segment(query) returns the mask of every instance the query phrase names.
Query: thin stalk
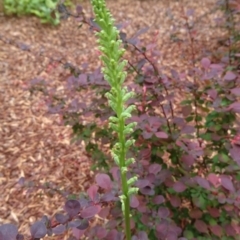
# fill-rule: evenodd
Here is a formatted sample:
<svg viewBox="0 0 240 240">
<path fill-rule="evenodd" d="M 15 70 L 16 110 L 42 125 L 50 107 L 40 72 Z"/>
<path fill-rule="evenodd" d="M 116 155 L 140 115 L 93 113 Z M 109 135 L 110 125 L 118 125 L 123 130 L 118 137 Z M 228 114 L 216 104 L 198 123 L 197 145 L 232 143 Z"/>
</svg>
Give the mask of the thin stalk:
<svg viewBox="0 0 240 240">
<path fill-rule="evenodd" d="M 159 71 L 157 67 L 151 59 L 147 56 L 145 52 L 141 50 L 135 45 L 132 46 L 136 49 L 134 50 L 136 50 L 144 56 L 144 57 L 153 68 L 154 70 L 155 75 L 157 76 L 159 81 L 161 81 L 161 77 Z M 171 100 L 169 100 L 170 106 L 170 108 L 172 119 L 174 118 L 174 114 L 173 105 Z M 163 87 L 165 91 L 167 96 L 169 96 L 169 93 L 167 88 L 163 83 Z"/>
<path fill-rule="evenodd" d="M 195 106 L 194 112 L 195 116 L 195 120 L 197 131 L 196 136 L 197 134 L 197 138 L 199 138 L 200 132 L 198 120 L 199 115 L 198 110 L 197 93 L 196 86 L 197 88 L 197 80 L 195 72 L 193 78 L 194 84 L 194 88 L 192 94 L 193 92 L 194 100 L 194 108 Z M 191 27 L 189 23 L 187 16 L 186 19 L 186 25 L 188 32 L 188 34 L 190 42 L 191 59 L 191 63 L 194 70 L 195 67 L 195 62 L 196 58 L 195 49 L 194 37 L 192 36 Z"/>
<path fill-rule="evenodd" d="M 225 0 L 225 11 L 226 19 L 227 23 L 231 23 L 230 24 L 230 25 L 228 24 L 227 27 L 229 37 L 228 38 L 228 53 L 229 63 L 231 66 L 232 62 L 232 52 L 233 46 L 231 45 L 233 45 L 231 40 L 231 36 L 234 36 L 235 34 L 235 29 L 233 15 L 229 5 L 229 0 Z"/>
<path fill-rule="evenodd" d="M 124 203 L 125 207 L 124 212 L 125 225 L 125 229 L 126 239 L 129 240 L 131 239 L 130 219 L 130 200 L 128 194 L 129 188 L 127 183 L 127 179 L 126 172 L 121 171 L 121 178 L 123 195 L 125 196 Z M 119 123 L 119 131 L 118 135 L 119 139 L 119 142 L 121 146 L 120 159 L 119 157 L 120 168 L 125 168 L 126 166 L 126 150 L 125 143 L 126 141 L 124 133 L 125 124 L 125 120 L 124 119 L 120 119 L 122 120 Z M 118 117 L 120 117 L 123 108 L 121 99 L 120 99 L 119 103 L 120 107 L 119 105 L 120 110 L 118 114 Z"/>
</svg>

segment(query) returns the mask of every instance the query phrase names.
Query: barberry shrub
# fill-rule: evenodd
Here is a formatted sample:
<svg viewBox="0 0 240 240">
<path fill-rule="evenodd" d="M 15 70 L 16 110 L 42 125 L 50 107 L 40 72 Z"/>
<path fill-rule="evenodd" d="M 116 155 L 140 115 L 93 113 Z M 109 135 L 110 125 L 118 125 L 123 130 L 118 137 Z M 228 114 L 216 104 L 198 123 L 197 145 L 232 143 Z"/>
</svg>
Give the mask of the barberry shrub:
<svg viewBox="0 0 240 240">
<path fill-rule="evenodd" d="M 225 47 L 220 57 L 215 52 L 197 59 L 196 38 L 196 29 L 188 24 L 189 13 L 184 15 L 186 32 L 188 33 L 188 40 L 184 39 L 190 50 L 190 63 L 186 72 L 175 69 L 165 70 L 158 62 L 159 55 L 155 35 L 150 45 L 145 45 L 138 37 L 148 29 L 141 29 L 132 37 L 128 37 L 122 26 L 118 25 L 119 35 L 128 54 L 127 72 L 135 78 L 126 82 L 128 90 L 135 92 L 135 96 L 128 100 L 127 104 L 134 104 L 136 109 L 126 123 L 138 122 L 131 136 L 136 141 L 126 157 L 135 159 L 135 163 L 129 166 L 126 178 L 139 177 L 134 186 L 139 189 L 138 195 L 130 196 L 131 218 L 130 224 L 132 239 L 188 240 L 203 239 L 238 239 L 240 232 L 239 214 L 240 202 L 240 170 L 240 140 L 239 117 L 240 108 L 239 39 L 238 19 L 239 5 L 234 1 L 223 0 L 216 3 L 223 11 L 223 26 L 227 31 L 224 41 Z M 117 135 L 108 125 L 109 116 L 117 116 L 107 103 L 106 94 L 111 88 L 99 69 L 89 73 L 86 69 L 79 69 L 67 64 L 73 74 L 67 81 L 64 98 L 49 92 L 47 84 L 40 80 L 34 80 L 31 90 L 39 90 L 43 92 L 49 105 L 49 113 L 61 115 L 65 123 L 72 126 L 76 140 L 83 140 L 86 145 L 86 150 L 92 158 L 94 167 L 98 172 L 95 177 L 95 184 L 79 197 L 67 200 L 64 208 L 67 214 L 57 214 L 54 221 L 45 217 L 31 227 L 32 239 L 43 237 L 47 234 L 61 234 L 71 227 L 75 240 L 84 237 L 90 239 L 124 239 L 125 232 L 120 198 L 122 194 L 121 175 L 121 168 L 115 164 L 107 150 L 117 142 Z M 76 8 L 82 24 L 88 24 L 91 30 L 98 32 L 102 27 L 84 15 L 81 6 Z M 13 225 L 2 225 L 0 232 L 5 237 L 14 227 L 14 239 L 21 239 Z M 83 100 L 76 94 L 91 88 L 89 95 L 93 101 L 87 102 Z M 108 221 L 93 225 L 93 217 L 96 215 Z M 73 100 L 68 96 L 77 96 Z"/>
</svg>

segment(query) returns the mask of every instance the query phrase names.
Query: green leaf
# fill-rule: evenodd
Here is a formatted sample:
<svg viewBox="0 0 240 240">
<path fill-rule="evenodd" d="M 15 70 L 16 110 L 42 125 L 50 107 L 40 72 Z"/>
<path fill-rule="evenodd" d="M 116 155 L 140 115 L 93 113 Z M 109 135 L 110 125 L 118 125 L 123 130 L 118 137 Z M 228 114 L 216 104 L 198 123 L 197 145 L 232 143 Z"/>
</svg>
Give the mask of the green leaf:
<svg viewBox="0 0 240 240">
<path fill-rule="evenodd" d="M 240 181 L 240 172 L 238 172 L 236 176 L 236 180 L 239 181 Z"/>
<path fill-rule="evenodd" d="M 189 122 L 193 121 L 194 117 L 192 116 L 190 116 L 184 119 L 188 122 Z"/>
<path fill-rule="evenodd" d="M 55 9 L 57 4 L 57 3 L 51 0 L 45 0 L 46 6 L 51 9 Z"/>
<path fill-rule="evenodd" d="M 183 105 L 192 105 L 192 100 L 183 100 L 183 102 L 182 100 L 180 104 Z"/>
<path fill-rule="evenodd" d="M 206 210 L 207 202 L 203 195 L 200 194 L 197 198 L 193 198 L 193 201 L 196 206 L 204 210 L 205 208 Z"/>
<path fill-rule="evenodd" d="M 192 240 L 190 239 L 194 238 L 194 233 L 193 232 L 189 230 L 185 230 L 184 233 L 184 237 L 188 239 L 188 240 Z"/>
<path fill-rule="evenodd" d="M 212 135 L 211 133 L 203 133 L 205 134 L 200 134 L 200 136 L 203 140 L 210 141 L 212 140 L 211 134 Z"/>
</svg>

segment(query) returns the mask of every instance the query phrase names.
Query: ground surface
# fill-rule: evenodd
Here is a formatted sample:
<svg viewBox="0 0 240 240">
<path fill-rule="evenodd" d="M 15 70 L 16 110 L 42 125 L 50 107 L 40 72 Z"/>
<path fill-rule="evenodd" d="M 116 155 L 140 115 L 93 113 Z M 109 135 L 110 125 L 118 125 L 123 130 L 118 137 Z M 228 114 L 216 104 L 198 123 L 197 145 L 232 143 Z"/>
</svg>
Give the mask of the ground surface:
<svg viewBox="0 0 240 240">
<path fill-rule="evenodd" d="M 0 197 L 1 201 L 0 212 L 0 223 L 5 222 L 17 223 L 22 233 L 28 235 L 29 224 L 45 214 L 51 216 L 61 209 L 63 202 L 62 196 L 56 194 L 52 198 L 45 194 L 40 195 L 35 191 L 29 193 L 17 187 L 16 183 L 20 177 L 37 182 L 51 182 L 74 193 L 78 193 L 87 187 L 86 179 L 89 172 L 89 160 L 84 153 L 84 148 L 80 145 L 70 144 L 71 129 L 60 125 L 60 121 L 57 117 L 46 115 L 40 95 L 31 95 L 25 89 L 29 81 L 40 75 L 59 86 L 64 82 L 68 73 L 60 67 L 50 71 L 46 71 L 50 57 L 61 57 L 77 66 L 87 60 L 93 65 L 98 64 L 95 55 L 96 48 L 94 36 L 84 28 L 78 31 L 76 22 L 73 18 L 65 21 L 58 27 L 51 27 L 39 24 L 39 20 L 31 17 L 15 18 L 0 17 L 1 37 L 30 45 L 34 54 L 19 49 L 11 44 L 7 44 L 0 40 L 0 187 Z M 183 63 L 176 49 L 176 45 L 168 44 L 169 30 L 176 19 L 180 19 L 181 9 L 193 8 L 198 16 L 203 16 L 199 21 L 199 37 L 201 41 L 207 41 L 217 35 L 211 28 L 213 21 L 213 15 L 202 15 L 213 8 L 215 0 L 193 1 L 189 0 L 177 1 L 144 0 L 140 1 L 132 0 L 119 0 L 117 1 L 106 1 L 117 21 L 131 21 L 131 27 L 126 28 L 130 34 L 142 27 L 148 26 L 152 27 L 150 31 L 159 30 L 159 47 L 162 54 L 160 60 L 165 64 L 182 67 Z M 87 1 L 83 5 L 87 15 L 91 13 L 90 5 Z M 39 56 L 39 49 L 44 49 L 43 56 Z M 58 239 L 52 237 L 44 239 Z M 67 160 L 68 164 L 64 164 Z"/>
</svg>

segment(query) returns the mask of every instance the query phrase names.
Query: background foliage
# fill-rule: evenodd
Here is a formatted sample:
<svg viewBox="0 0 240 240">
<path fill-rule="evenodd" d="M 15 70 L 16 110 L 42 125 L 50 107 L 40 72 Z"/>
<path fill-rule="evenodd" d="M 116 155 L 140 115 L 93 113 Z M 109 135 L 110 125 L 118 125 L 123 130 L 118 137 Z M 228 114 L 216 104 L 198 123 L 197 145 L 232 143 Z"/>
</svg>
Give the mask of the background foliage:
<svg viewBox="0 0 240 240">
<path fill-rule="evenodd" d="M 60 23 L 60 15 L 56 8 L 59 1 L 57 0 L 4 0 L 4 12 L 8 15 L 14 14 L 19 16 L 24 15 L 34 15 L 40 18 L 42 23 L 48 23 L 56 25 Z M 64 1 L 66 5 L 71 6 L 71 0 Z"/>
</svg>

